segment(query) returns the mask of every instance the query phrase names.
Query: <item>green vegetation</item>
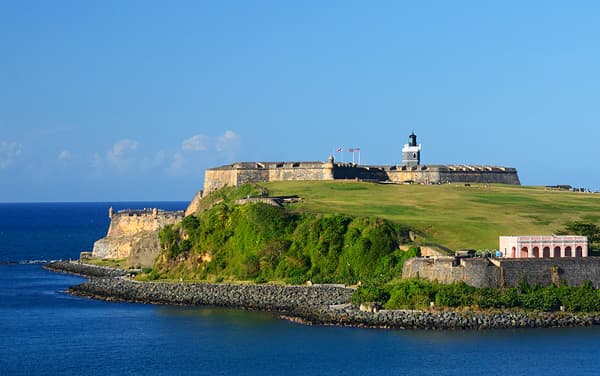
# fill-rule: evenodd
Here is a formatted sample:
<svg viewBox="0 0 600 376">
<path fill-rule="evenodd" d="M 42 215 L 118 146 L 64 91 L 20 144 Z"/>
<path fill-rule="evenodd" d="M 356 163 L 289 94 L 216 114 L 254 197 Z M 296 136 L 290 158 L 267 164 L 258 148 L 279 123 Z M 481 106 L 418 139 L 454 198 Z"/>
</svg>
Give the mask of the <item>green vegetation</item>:
<svg viewBox="0 0 600 376">
<path fill-rule="evenodd" d="M 90 258 L 86 258 L 81 261 L 87 264 L 105 267 L 117 268 L 122 269 L 126 269 L 127 258 L 119 259 L 110 259 Z"/>
<path fill-rule="evenodd" d="M 543 311 L 558 311 L 562 305 L 566 311 L 577 312 L 600 312 L 600 290 L 594 289 L 589 281 L 579 287 L 557 286 L 542 287 L 537 285 L 530 287 L 523 280 L 518 287 L 502 289 L 486 288 L 476 288 L 461 282 L 450 284 L 444 284 L 417 279 L 407 279 L 383 286 L 379 285 L 361 285 L 353 295 L 353 303 L 372 302 L 380 302 L 388 309 L 428 309 L 432 301 L 436 308 L 447 308 L 468 307 L 472 309 L 484 309 L 519 308 Z"/>
<path fill-rule="evenodd" d="M 235 205 L 233 197 L 220 192 L 222 199 L 214 202 L 213 206 L 196 216 L 186 217 L 179 226 L 165 226 L 159 234 L 163 252 L 151 272 L 169 279 L 183 278 L 187 280 L 253 280 L 258 282 L 281 281 L 288 283 L 303 283 L 309 280 L 316 283 L 339 283 L 354 284 L 360 281 L 378 281 L 385 282 L 401 276 L 403 261 L 418 254 L 416 250 L 405 252 L 399 249 L 399 245 L 409 241 L 407 228 L 383 219 L 372 217 L 356 217 L 340 214 L 318 214 L 306 212 L 301 213 L 262 203 Z M 243 185 L 242 190 L 247 191 L 248 187 Z"/>
<path fill-rule="evenodd" d="M 434 245 L 440 249 L 496 249 L 499 235 L 566 233 L 586 235 L 596 246 L 600 241 L 600 230 L 595 222 L 600 218 L 600 195 L 552 191 L 530 187 L 491 185 L 444 185 L 436 186 L 414 185 L 384 185 L 355 182 L 302 182 L 280 182 L 220 189 L 202 200 L 201 209 L 197 215 L 187 217 L 177 226 L 164 226 L 159 235 L 163 250 L 152 269 L 137 277 L 141 280 L 170 279 L 179 280 L 278 282 L 296 284 L 306 282 L 360 284 L 353 297 L 354 303 L 375 301 L 383 303 L 386 308 L 421 309 L 429 307 L 432 301 L 437 308 L 469 307 L 478 309 L 501 308 L 518 308 L 551 311 L 562 307 L 570 311 L 600 311 L 600 292 L 588 284 L 581 287 L 546 287 L 521 285 L 517 288 L 499 289 L 479 289 L 460 283 L 447 285 L 421 280 L 401 280 L 404 260 L 419 255 L 419 245 Z M 267 193 L 271 196 L 301 195 L 302 200 L 284 208 L 258 203 L 235 205 L 236 199 Z M 398 245 L 410 243 L 409 228 L 418 235 L 409 251 L 401 251 Z"/>
<path fill-rule="evenodd" d="M 262 186 L 273 196 L 299 194 L 304 200 L 291 206 L 295 211 L 328 214 L 341 213 L 352 216 L 373 216 L 386 219 L 414 230 L 420 237 L 417 241 L 437 243 L 454 250 L 463 249 L 497 249 L 499 235 L 536 235 L 551 234 L 571 223 L 580 221 L 600 225 L 600 194 L 547 190 L 543 188 L 502 185 L 471 184 L 468 188 L 464 184 L 426 185 L 388 185 L 349 181 L 291 182 L 268 182 Z"/>
</svg>

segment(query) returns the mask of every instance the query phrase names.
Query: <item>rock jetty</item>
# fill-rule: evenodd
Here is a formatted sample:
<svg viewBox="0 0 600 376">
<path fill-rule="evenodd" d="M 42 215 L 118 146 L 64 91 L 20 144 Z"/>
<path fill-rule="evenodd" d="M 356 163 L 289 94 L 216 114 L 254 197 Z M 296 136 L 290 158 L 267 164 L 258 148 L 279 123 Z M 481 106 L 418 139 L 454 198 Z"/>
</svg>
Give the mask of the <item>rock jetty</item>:
<svg viewBox="0 0 600 376">
<path fill-rule="evenodd" d="M 273 311 L 294 311 L 308 308 L 312 311 L 318 307 L 349 302 L 353 289 L 334 286 L 295 286 L 273 285 L 239 284 L 180 283 L 164 282 L 139 282 L 124 278 L 108 278 L 95 278 L 76 286 L 71 287 L 68 291 L 73 294 L 107 300 L 116 300 L 156 304 L 222 306 Z"/>
<path fill-rule="evenodd" d="M 115 277 L 124 276 L 128 273 L 125 270 L 121 269 L 98 266 L 76 262 L 66 261 L 57 261 L 46 264 L 44 268 L 52 271 L 78 275 L 86 277 Z"/>
<path fill-rule="evenodd" d="M 464 312 L 442 311 L 396 310 L 383 310 L 376 312 L 364 312 L 352 307 L 335 308 L 327 307 L 308 312 L 302 319 L 309 323 L 325 325 L 335 325 L 359 327 L 410 329 L 433 330 L 496 329 L 519 328 L 540 328 L 586 326 L 600 325 L 600 315 L 542 312 L 478 312 L 468 311 Z"/>
<path fill-rule="evenodd" d="M 380 310 L 373 312 L 362 311 L 356 306 L 349 303 L 354 289 L 333 285 L 295 286 L 279 285 L 186 283 L 164 282 L 138 282 L 127 278 L 124 270 L 97 267 L 89 265 L 63 262 L 50 264 L 45 267 L 51 270 L 73 273 L 93 277 L 85 283 L 69 288 L 68 292 L 75 295 L 105 300 L 135 302 L 152 304 L 221 306 L 279 312 L 281 318 L 305 324 L 348 326 L 355 327 L 436 330 L 446 330 L 567 327 L 600 325 L 600 314 L 577 314 L 562 312 L 463 311 Z"/>
</svg>

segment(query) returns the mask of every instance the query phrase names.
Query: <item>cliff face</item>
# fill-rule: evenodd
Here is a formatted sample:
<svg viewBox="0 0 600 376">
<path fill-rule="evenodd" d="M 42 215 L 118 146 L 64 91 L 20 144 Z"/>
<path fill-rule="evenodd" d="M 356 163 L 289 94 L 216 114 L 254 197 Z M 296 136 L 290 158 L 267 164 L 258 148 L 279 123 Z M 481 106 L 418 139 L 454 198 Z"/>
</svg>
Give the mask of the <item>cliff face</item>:
<svg viewBox="0 0 600 376">
<path fill-rule="evenodd" d="M 128 259 L 127 264 L 131 266 L 151 266 L 155 258 L 160 253 L 160 246 L 157 232 L 165 225 L 178 223 L 183 218 L 184 212 L 169 212 L 156 209 L 149 209 L 136 211 L 130 210 L 113 213 L 111 208 L 109 215 L 111 222 L 106 237 L 98 240 L 94 244 L 92 256 L 97 258 Z"/>
</svg>

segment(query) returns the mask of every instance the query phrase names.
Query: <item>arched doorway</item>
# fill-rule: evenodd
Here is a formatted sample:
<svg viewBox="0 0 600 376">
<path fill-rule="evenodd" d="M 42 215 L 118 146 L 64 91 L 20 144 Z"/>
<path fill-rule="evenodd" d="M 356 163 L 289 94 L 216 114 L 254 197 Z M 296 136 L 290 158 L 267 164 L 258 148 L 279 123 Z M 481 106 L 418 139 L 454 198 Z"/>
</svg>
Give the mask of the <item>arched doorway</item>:
<svg viewBox="0 0 600 376">
<path fill-rule="evenodd" d="M 528 248 L 526 247 L 522 247 L 520 253 L 520 258 L 528 258 Z"/>
<path fill-rule="evenodd" d="M 556 246 L 554 249 L 554 256 L 552 257 L 556 258 L 560 258 L 561 256 L 561 250 L 560 246 Z"/>
<path fill-rule="evenodd" d="M 532 252 L 532 257 L 535 258 L 539 258 L 540 256 L 540 252 L 539 247 L 535 246 L 537 247 L 533 247 Z"/>
<path fill-rule="evenodd" d="M 517 254 L 516 247 L 513 246 L 511 252 L 512 250 L 510 257 L 515 258 L 517 257 Z"/>
<path fill-rule="evenodd" d="M 582 248 L 581 246 L 577 246 L 575 252 L 575 257 L 582 257 Z"/>
<path fill-rule="evenodd" d="M 550 256 L 550 247 L 545 247 L 544 246 L 543 251 L 542 257 L 545 258 L 549 258 Z"/>
<path fill-rule="evenodd" d="M 565 257 L 572 257 L 572 248 L 570 246 L 566 246 L 568 247 L 565 247 Z"/>
</svg>

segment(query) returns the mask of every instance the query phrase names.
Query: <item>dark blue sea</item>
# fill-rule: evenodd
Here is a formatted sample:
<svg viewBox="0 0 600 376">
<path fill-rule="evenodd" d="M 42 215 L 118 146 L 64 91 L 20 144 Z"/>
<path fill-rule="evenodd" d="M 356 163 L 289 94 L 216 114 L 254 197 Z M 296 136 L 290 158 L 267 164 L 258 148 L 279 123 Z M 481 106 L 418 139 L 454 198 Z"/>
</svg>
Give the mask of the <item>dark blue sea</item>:
<svg viewBox="0 0 600 376">
<path fill-rule="evenodd" d="M 0 375 L 129 375 L 466 375 L 600 375 L 600 328 L 533 329 L 490 331 L 407 331 L 305 326 L 284 321 L 269 313 L 204 307 L 193 308 L 105 302 L 70 296 L 64 292 L 67 287 L 82 282 L 82 278 L 46 271 L 34 260 L 45 260 L 77 258 L 80 251 L 91 249 L 94 241 L 106 233 L 108 226 L 107 209 L 158 207 L 166 209 L 183 209 L 186 202 L 170 203 L 112 203 L 0 204 Z"/>
</svg>

